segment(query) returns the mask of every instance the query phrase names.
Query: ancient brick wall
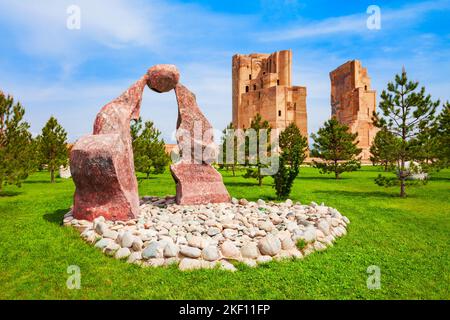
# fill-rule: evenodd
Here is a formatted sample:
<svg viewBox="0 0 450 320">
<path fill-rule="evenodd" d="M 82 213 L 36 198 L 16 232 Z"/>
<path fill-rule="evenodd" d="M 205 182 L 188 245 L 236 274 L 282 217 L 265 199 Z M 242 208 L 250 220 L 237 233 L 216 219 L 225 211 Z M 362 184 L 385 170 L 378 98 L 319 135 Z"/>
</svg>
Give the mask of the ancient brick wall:
<svg viewBox="0 0 450 320">
<path fill-rule="evenodd" d="M 290 49 L 269 54 L 261 54 L 255 53 L 247 55 L 238 54 L 233 56 L 232 61 L 232 85 L 233 125 L 237 128 L 248 128 L 252 120 L 256 113 L 260 113 L 263 119 L 267 120 L 273 128 L 283 129 L 293 122 L 299 127 L 303 135 L 307 136 L 306 87 L 296 86 L 291 86 L 292 53 Z"/>
<path fill-rule="evenodd" d="M 361 156 L 363 160 L 370 160 L 370 155 L 369 149 L 378 129 L 373 126 L 371 119 L 373 113 L 376 107 L 376 91 L 371 89 L 371 82 L 366 68 L 362 67 L 361 62 L 357 60 L 353 60 L 347 62 L 331 72 L 330 71 L 331 89 L 331 100 L 332 116 L 335 116 L 340 122 L 348 125 L 353 133 L 358 132 L 359 147 L 362 148 Z"/>
</svg>

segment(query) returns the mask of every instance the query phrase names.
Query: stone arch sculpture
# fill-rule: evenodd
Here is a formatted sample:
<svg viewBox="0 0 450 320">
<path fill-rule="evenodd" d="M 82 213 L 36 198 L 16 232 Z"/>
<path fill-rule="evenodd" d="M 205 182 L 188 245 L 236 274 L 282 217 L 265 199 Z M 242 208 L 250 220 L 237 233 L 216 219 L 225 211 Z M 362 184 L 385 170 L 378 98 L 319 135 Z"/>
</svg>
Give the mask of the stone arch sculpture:
<svg viewBox="0 0 450 320">
<path fill-rule="evenodd" d="M 166 92 L 174 89 L 178 105 L 177 142 L 182 155 L 179 161 L 171 165 L 170 169 L 176 184 L 176 200 L 178 204 L 200 204 L 230 201 L 230 197 L 223 183 L 221 175 L 211 166 L 213 152 L 209 150 L 213 144 L 212 127 L 197 105 L 195 95 L 179 82 L 179 72 L 174 65 L 156 65 L 151 68 L 124 93 L 104 106 L 97 115 L 94 124 L 93 134 L 82 137 L 75 144 L 70 153 L 70 164 L 72 175 L 76 188 L 74 196 L 73 216 L 78 219 L 92 220 L 100 215 L 111 220 L 128 220 L 136 217 L 139 212 L 139 203 L 138 188 L 135 173 L 130 131 L 130 121 L 139 117 L 143 91 L 146 85 L 156 92 Z M 201 160 L 190 156 L 191 152 L 195 154 L 200 152 L 202 156 Z"/>
</svg>

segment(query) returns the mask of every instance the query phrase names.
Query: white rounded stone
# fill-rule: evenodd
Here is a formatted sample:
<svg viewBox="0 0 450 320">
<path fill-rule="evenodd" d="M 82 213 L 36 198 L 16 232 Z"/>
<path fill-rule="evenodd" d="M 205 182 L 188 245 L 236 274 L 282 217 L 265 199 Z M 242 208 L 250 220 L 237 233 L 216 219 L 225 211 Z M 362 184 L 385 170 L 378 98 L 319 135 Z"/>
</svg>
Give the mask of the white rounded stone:
<svg viewBox="0 0 450 320">
<path fill-rule="evenodd" d="M 108 227 L 106 223 L 102 221 L 98 221 L 97 223 L 94 223 L 94 228 L 97 233 L 101 235 L 103 235 L 106 230 L 108 230 Z"/>
<path fill-rule="evenodd" d="M 276 237 L 270 234 L 258 241 L 258 247 L 261 253 L 260 254 L 273 256 L 280 252 L 281 248 L 281 244 L 280 240 Z"/>
<path fill-rule="evenodd" d="M 211 227 L 210 229 L 209 227 L 207 234 L 210 236 L 214 236 L 220 233 L 222 231 L 219 228 L 215 227 Z"/>
<path fill-rule="evenodd" d="M 271 232 L 274 228 L 274 226 L 271 221 L 264 221 L 258 224 L 258 228 L 267 232 Z"/>
<path fill-rule="evenodd" d="M 215 246 L 208 246 L 202 250 L 202 258 L 208 261 L 214 261 L 220 259 L 220 253 L 217 247 Z"/>
<path fill-rule="evenodd" d="M 228 239 L 234 238 L 237 234 L 238 233 L 237 230 L 227 228 L 222 231 L 223 236 Z"/>
<path fill-rule="evenodd" d="M 182 258 L 179 264 L 179 269 L 182 271 L 192 270 L 199 269 L 202 267 L 202 264 L 200 260 L 188 258 Z"/>
<path fill-rule="evenodd" d="M 179 251 L 179 247 L 172 242 L 168 242 L 164 248 L 164 249 L 163 253 L 164 257 L 168 258 L 175 257 L 177 256 Z"/>
<path fill-rule="evenodd" d="M 121 248 L 120 245 L 114 242 L 111 242 L 105 247 L 104 252 L 108 255 L 114 255 L 115 252 Z"/>
<path fill-rule="evenodd" d="M 118 259 L 123 259 L 128 257 L 131 253 L 132 252 L 128 249 L 130 248 L 125 248 L 121 247 L 123 248 L 118 249 L 115 254 L 115 258 Z"/>
<path fill-rule="evenodd" d="M 127 260 L 128 263 L 135 263 L 137 261 L 141 260 L 142 258 L 141 252 L 132 252 L 129 256 Z"/>
<path fill-rule="evenodd" d="M 104 249 L 105 248 L 111 243 L 113 243 L 113 239 L 103 238 L 99 240 L 95 245 L 96 248 Z"/>
<path fill-rule="evenodd" d="M 180 252 L 183 256 L 191 258 L 196 258 L 200 257 L 201 253 L 201 251 L 199 248 L 187 246 L 183 246 L 180 248 Z"/>
<path fill-rule="evenodd" d="M 267 263 L 273 260 L 273 258 L 272 257 L 267 255 L 262 255 L 264 256 L 259 256 L 256 261 L 257 261 L 258 264 L 262 264 Z"/>
<path fill-rule="evenodd" d="M 135 237 L 131 232 L 127 231 L 121 236 L 121 246 L 125 248 L 131 248 L 135 239 Z"/>
<path fill-rule="evenodd" d="M 134 237 L 133 243 L 132 244 L 132 248 L 134 251 L 138 251 L 142 250 L 143 245 L 143 241 L 138 237 Z"/>
<path fill-rule="evenodd" d="M 113 231 L 113 230 L 108 229 L 103 232 L 103 237 L 113 239 L 111 240 L 116 240 L 118 236 L 118 232 L 117 231 Z"/>
<path fill-rule="evenodd" d="M 220 248 L 222 254 L 225 258 L 229 258 L 238 259 L 240 256 L 240 251 L 232 241 L 227 240 L 223 242 Z"/>
<path fill-rule="evenodd" d="M 250 242 L 241 247 L 241 253 L 242 257 L 251 259 L 255 259 L 260 255 L 257 244 L 253 242 Z"/>
<path fill-rule="evenodd" d="M 310 227 L 305 230 L 303 234 L 303 238 L 305 241 L 306 242 L 312 242 L 316 240 L 316 229 L 314 227 Z"/>
<path fill-rule="evenodd" d="M 329 235 L 330 233 L 330 226 L 328 222 L 326 220 L 322 219 L 321 219 L 318 224 L 317 226 L 319 230 L 323 232 L 325 236 Z"/>
<path fill-rule="evenodd" d="M 235 266 L 226 260 L 221 260 L 220 263 L 220 268 L 223 270 L 234 272 L 237 270 Z"/>
<path fill-rule="evenodd" d="M 163 256 L 163 247 L 161 247 L 161 244 L 155 241 L 153 241 L 143 250 L 142 254 L 142 258 L 145 259 L 158 258 L 162 258 Z"/>
</svg>

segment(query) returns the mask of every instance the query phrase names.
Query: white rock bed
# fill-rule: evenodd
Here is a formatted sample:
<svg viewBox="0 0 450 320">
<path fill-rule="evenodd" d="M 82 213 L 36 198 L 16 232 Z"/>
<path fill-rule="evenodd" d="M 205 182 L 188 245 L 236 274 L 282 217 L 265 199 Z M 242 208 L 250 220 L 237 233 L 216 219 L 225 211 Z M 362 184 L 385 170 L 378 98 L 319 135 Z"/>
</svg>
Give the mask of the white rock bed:
<svg viewBox="0 0 450 320">
<path fill-rule="evenodd" d="M 74 219 L 70 212 L 64 216 L 64 225 L 71 225 L 80 230 L 82 238 L 116 259 L 123 259 L 130 263 L 153 267 L 177 264 L 180 270 L 187 270 L 216 267 L 235 272 L 235 266 L 230 262 L 239 261 L 251 267 L 274 260 L 291 259 L 300 259 L 315 251 L 321 251 L 332 245 L 335 240 L 347 233 L 346 229 L 350 221 L 333 208 L 317 204 L 313 202 L 309 205 L 295 204 L 290 200 L 281 203 L 267 202 L 260 200 L 251 203 L 244 199 L 238 200 L 233 198 L 231 203 L 183 206 L 175 204 L 173 197 L 160 198 L 154 197 L 145 197 L 141 200 L 140 217 L 127 221 L 105 221 L 104 217 L 98 217 L 93 222 Z"/>
</svg>

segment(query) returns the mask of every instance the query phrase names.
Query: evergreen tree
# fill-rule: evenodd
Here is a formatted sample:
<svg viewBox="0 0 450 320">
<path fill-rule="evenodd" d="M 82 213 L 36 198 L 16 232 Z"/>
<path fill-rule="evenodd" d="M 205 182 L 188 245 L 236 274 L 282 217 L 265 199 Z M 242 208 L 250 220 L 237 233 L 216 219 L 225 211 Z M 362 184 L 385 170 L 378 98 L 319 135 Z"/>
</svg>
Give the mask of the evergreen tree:
<svg viewBox="0 0 450 320">
<path fill-rule="evenodd" d="M 131 122 L 130 129 L 130 133 L 133 145 L 137 138 L 138 140 L 139 135 L 142 130 L 142 119 L 140 116 L 138 119 Z"/>
<path fill-rule="evenodd" d="M 395 154 L 397 146 L 398 140 L 393 134 L 385 129 L 383 129 L 378 131 L 373 141 L 370 151 L 371 155 L 370 160 L 375 164 L 379 164 L 383 165 L 385 172 L 395 163 Z"/>
<path fill-rule="evenodd" d="M 279 145 L 280 149 L 279 162 L 279 169 L 273 177 L 274 179 L 274 187 L 276 190 L 277 197 L 280 199 L 285 199 L 289 196 L 294 180 L 298 175 L 300 166 L 306 158 L 307 143 L 307 139 L 301 135 L 299 128 L 292 122 L 286 129 L 282 131 L 279 137 Z"/>
<path fill-rule="evenodd" d="M 411 139 L 409 148 L 412 160 L 416 162 L 420 163 L 420 167 L 422 171 L 429 171 L 433 168 L 436 161 L 439 141 L 439 137 L 437 135 L 437 125 L 435 121 L 429 125 L 418 132 L 416 137 Z"/>
<path fill-rule="evenodd" d="M 23 120 L 25 110 L 19 102 L 15 103 L 13 97 L 9 96 L 6 97 L 0 90 L 0 193 L 4 185 L 9 184 L 20 186 L 22 181 L 27 178 L 30 172 L 35 169 L 34 148 L 33 140 L 29 130 L 29 124 Z"/>
<path fill-rule="evenodd" d="M 436 138 L 437 136 L 436 150 L 435 154 L 437 159 L 437 163 L 439 168 L 446 168 L 450 166 L 450 102 L 446 102 L 443 107 L 443 109 L 437 118 L 437 123 Z"/>
<path fill-rule="evenodd" d="M 235 134 L 235 128 L 231 122 L 222 132 L 223 133 L 221 141 L 221 152 L 220 156 L 223 161 L 221 167 L 227 169 L 231 168 L 234 177 L 237 165 L 238 147 L 238 139 Z M 230 147 L 233 153 L 233 157 L 230 156 L 230 159 L 227 159 L 227 149 L 231 152 Z"/>
<path fill-rule="evenodd" d="M 266 151 L 268 157 L 271 149 L 270 136 L 271 128 L 268 121 L 262 119 L 261 115 L 257 113 L 254 118 L 251 122 L 250 128 L 254 130 L 256 134 L 256 154 L 250 154 L 252 149 L 250 145 L 250 139 L 246 139 L 245 145 L 246 161 L 247 170 L 243 177 L 246 178 L 253 178 L 258 180 L 258 185 L 261 186 L 264 177 L 266 176 L 262 174 L 262 169 L 268 166 L 262 162 L 260 155 L 260 149 L 265 143 L 267 147 Z M 267 141 L 263 141 L 261 135 L 262 130 L 267 130 Z"/>
<path fill-rule="evenodd" d="M 37 138 L 38 151 L 41 164 L 47 166 L 50 173 L 51 183 L 55 183 L 55 173 L 59 168 L 61 166 L 67 166 L 69 153 L 67 147 L 67 134 L 63 127 L 60 125 L 55 117 L 51 116 L 42 130 L 41 134 Z"/>
<path fill-rule="evenodd" d="M 147 180 L 151 174 L 159 174 L 163 173 L 170 160 L 170 159 L 165 150 L 165 143 L 163 139 L 160 139 L 161 132 L 155 128 L 153 122 L 147 120 L 142 128 L 142 120 L 140 117 L 131 127 L 132 142 L 134 154 L 134 162 L 136 171 L 138 171 L 146 174 Z"/>
<path fill-rule="evenodd" d="M 381 113 L 374 113 L 373 118 L 374 125 L 380 128 L 383 128 L 399 138 L 399 141 L 395 151 L 395 160 L 397 164 L 397 174 L 396 178 L 387 178 L 380 175 L 375 181 L 379 186 L 390 186 L 400 184 L 400 197 L 406 197 L 405 187 L 407 178 L 414 172 L 405 167 L 405 162 L 415 160 L 414 152 L 418 149 L 413 147 L 419 136 L 429 127 L 433 120 L 435 111 L 440 101 L 433 102 L 430 95 L 425 95 L 425 88 L 418 89 L 418 82 L 408 80 L 406 71 L 403 69 L 401 75 L 395 75 L 395 82 L 389 82 L 387 86 L 387 90 L 383 90 L 379 107 Z"/>
<path fill-rule="evenodd" d="M 314 166 L 320 170 L 320 173 L 334 173 L 336 180 L 340 178 L 341 173 L 354 171 L 360 168 L 360 158 L 355 158 L 361 153 L 361 149 L 357 147 L 358 142 L 354 140 L 357 138 L 357 133 L 351 134 L 347 125 L 341 124 L 334 117 L 326 122 L 323 127 L 319 129 L 318 133 L 311 135 L 314 141 L 311 156 L 321 158 L 320 162 L 313 160 Z"/>
</svg>

